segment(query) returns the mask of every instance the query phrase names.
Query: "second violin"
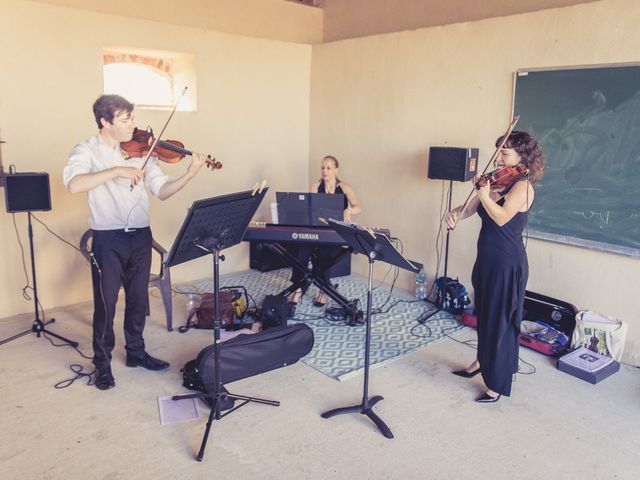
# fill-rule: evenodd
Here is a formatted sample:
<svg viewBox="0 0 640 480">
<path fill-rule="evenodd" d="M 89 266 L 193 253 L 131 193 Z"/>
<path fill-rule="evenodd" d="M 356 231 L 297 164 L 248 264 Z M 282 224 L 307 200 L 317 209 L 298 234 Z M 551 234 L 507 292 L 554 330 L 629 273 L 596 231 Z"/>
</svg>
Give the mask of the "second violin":
<svg viewBox="0 0 640 480">
<path fill-rule="evenodd" d="M 134 158 L 147 156 L 153 146 L 151 155 L 155 156 L 160 160 L 166 163 L 177 163 L 186 156 L 191 156 L 193 152 L 184 148 L 184 144 L 176 140 L 158 140 L 157 143 L 153 135 L 153 130 L 149 127 L 145 130 L 134 128 L 132 140 L 119 144 L 126 158 Z M 210 155 L 207 154 L 206 165 L 213 170 L 222 168 L 222 163 L 218 161 Z"/>
<path fill-rule="evenodd" d="M 479 176 L 475 184 L 476 190 L 488 183 L 492 191 L 499 191 L 508 188 L 517 181 L 527 176 L 530 170 L 522 163 L 519 163 L 514 166 L 507 166 Z"/>
</svg>

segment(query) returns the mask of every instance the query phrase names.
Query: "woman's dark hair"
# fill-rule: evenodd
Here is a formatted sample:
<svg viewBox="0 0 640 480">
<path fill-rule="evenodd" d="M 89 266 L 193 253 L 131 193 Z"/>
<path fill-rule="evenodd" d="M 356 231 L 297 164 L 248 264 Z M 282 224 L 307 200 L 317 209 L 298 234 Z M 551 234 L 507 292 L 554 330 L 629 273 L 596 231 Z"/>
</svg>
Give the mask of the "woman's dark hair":
<svg viewBox="0 0 640 480">
<path fill-rule="evenodd" d="M 533 185 L 539 181 L 543 177 L 546 158 L 541 146 L 537 139 L 528 133 L 523 131 L 513 131 L 509 136 L 503 148 L 509 148 L 514 150 L 519 154 L 524 165 L 529 168 L 529 182 Z M 496 140 L 496 148 L 500 145 L 504 137 L 503 135 Z"/>
<path fill-rule="evenodd" d="M 103 128 L 100 119 L 104 118 L 107 122 L 112 123 L 116 113 L 119 112 L 124 112 L 131 113 L 134 108 L 134 104 L 131 103 L 124 98 L 118 95 L 102 95 L 97 99 L 93 105 L 93 111 L 96 122 L 99 129 Z"/>
</svg>

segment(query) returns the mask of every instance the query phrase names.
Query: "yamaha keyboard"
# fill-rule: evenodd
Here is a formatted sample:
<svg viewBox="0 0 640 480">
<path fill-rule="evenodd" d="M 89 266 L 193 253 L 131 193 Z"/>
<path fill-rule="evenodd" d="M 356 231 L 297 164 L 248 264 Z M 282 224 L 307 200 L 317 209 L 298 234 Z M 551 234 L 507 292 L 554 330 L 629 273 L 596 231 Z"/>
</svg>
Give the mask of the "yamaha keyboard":
<svg viewBox="0 0 640 480">
<path fill-rule="evenodd" d="M 243 238 L 244 241 L 276 242 L 306 244 L 329 245 L 347 245 L 342 237 L 330 227 L 302 227 L 285 225 L 267 224 L 251 224 L 247 229 Z M 377 233 L 382 233 L 390 237 L 390 231 L 387 229 L 373 229 Z"/>
</svg>

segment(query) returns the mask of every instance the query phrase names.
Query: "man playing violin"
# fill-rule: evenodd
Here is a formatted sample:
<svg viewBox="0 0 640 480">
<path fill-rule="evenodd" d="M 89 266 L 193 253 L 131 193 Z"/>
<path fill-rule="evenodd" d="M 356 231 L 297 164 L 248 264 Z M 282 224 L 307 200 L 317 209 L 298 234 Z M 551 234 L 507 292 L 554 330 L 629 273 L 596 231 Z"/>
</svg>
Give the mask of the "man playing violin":
<svg viewBox="0 0 640 480">
<path fill-rule="evenodd" d="M 126 158 L 119 144 L 131 140 L 134 129 L 134 105 L 119 95 L 101 95 L 92 106 L 99 133 L 75 146 L 69 156 L 63 175 L 64 186 L 72 193 L 87 192 L 90 213 L 89 224 L 93 231 L 92 260 L 92 273 L 94 304 L 93 325 L 93 343 L 96 387 L 101 390 L 112 388 L 115 384 L 110 365 L 115 341 L 113 323 L 119 289 L 123 285 L 125 294 L 124 334 L 125 338 L 126 362 L 127 367 L 141 367 L 151 370 L 166 370 L 170 363 L 152 357 L 146 352 L 143 336 L 148 300 L 148 284 L 151 266 L 152 242 L 148 209 L 149 201 L 146 189 L 162 200 L 167 199 L 185 186 L 205 164 L 206 156 L 193 152 L 191 164 L 182 176 L 171 181 L 162 171 L 153 155 L 143 168 L 144 158 Z"/>
<path fill-rule="evenodd" d="M 519 165 L 524 168 L 509 168 L 514 173 L 512 182 L 491 182 L 489 176 L 475 177 L 476 194 L 465 209 L 462 205 L 446 213 L 445 222 L 449 229 L 453 229 L 459 220 L 466 218 L 477 212 L 481 218 L 482 224 L 477 244 L 477 255 L 472 274 L 477 324 L 478 344 L 477 357 L 466 369 L 454 371 L 456 375 L 469 378 L 481 373 L 487 389 L 476 401 L 481 402 L 496 402 L 502 395 L 509 396 L 511 391 L 512 375 L 518 371 L 518 338 L 520 330 L 528 272 L 528 262 L 522 234 L 527 222 L 527 215 L 535 196 L 533 185 L 542 178 L 545 160 L 544 154 L 538 141 L 526 132 L 513 131 L 503 144 L 504 135 L 496 140 L 496 147 L 503 146 L 497 153 L 496 166 L 502 169 Z M 495 178 L 502 176 L 496 171 Z"/>
</svg>

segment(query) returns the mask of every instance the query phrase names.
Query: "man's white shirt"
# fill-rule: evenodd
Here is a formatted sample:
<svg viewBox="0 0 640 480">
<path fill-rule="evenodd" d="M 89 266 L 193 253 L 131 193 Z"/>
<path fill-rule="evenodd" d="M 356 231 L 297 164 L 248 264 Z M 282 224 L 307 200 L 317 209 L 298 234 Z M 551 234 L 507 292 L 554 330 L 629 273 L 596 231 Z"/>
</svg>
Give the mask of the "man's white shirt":
<svg viewBox="0 0 640 480">
<path fill-rule="evenodd" d="M 95 230 L 111 230 L 129 228 L 140 228 L 149 226 L 149 216 L 148 211 L 149 201 L 145 186 L 148 187 L 152 194 L 157 196 L 161 188 L 168 180 L 168 176 L 163 173 L 158 164 L 157 158 L 151 157 L 145 166 L 143 180 L 131 190 L 130 180 L 125 178 L 115 178 L 100 185 L 88 191 L 88 202 L 91 213 L 89 220 L 90 227 Z M 63 181 L 66 188 L 72 178 L 79 174 L 96 173 L 114 167 L 120 166 L 142 168 L 144 158 L 133 158 L 125 159 L 119 146 L 114 148 L 106 144 L 99 133 L 87 140 L 76 145 L 69 155 L 68 162 L 63 171 Z"/>
</svg>

